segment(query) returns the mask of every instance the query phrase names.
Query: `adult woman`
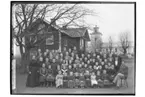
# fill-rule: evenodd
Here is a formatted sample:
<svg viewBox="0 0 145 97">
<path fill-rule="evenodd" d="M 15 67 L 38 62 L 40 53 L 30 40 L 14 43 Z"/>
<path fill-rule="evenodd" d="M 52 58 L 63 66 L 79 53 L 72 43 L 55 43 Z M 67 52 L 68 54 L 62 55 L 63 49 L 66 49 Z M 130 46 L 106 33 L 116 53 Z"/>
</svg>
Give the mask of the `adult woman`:
<svg viewBox="0 0 145 97">
<path fill-rule="evenodd" d="M 28 87 L 35 87 L 39 85 L 39 65 L 36 60 L 35 55 L 34 57 L 33 55 L 32 60 L 29 65 L 28 68 L 28 75 L 26 85 Z"/>
</svg>

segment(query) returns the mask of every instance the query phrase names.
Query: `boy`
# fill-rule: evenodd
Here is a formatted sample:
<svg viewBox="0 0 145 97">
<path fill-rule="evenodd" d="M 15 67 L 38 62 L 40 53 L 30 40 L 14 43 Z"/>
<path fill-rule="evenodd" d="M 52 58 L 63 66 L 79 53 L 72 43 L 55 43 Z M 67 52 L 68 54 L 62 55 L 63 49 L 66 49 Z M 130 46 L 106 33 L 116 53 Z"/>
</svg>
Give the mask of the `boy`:
<svg viewBox="0 0 145 97">
<path fill-rule="evenodd" d="M 56 88 L 61 88 L 63 85 L 63 76 L 61 71 L 60 70 L 56 76 Z"/>
</svg>

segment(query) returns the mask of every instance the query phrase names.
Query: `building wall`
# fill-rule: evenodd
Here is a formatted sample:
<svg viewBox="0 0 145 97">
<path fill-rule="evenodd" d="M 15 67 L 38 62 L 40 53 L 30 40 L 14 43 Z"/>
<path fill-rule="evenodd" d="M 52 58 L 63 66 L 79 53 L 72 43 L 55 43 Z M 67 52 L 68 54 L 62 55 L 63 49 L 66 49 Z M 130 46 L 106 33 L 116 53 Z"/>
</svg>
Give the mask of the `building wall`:
<svg viewBox="0 0 145 97">
<path fill-rule="evenodd" d="M 73 38 L 68 36 L 64 34 L 61 34 L 62 38 L 61 39 L 62 46 L 61 44 L 62 51 L 64 47 L 68 48 L 66 49 L 73 48 L 75 45 L 78 51 L 80 48 L 80 38 Z"/>
<path fill-rule="evenodd" d="M 59 32 L 55 29 L 53 27 L 49 27 L 49 25 L 46 25 L 46 27 L 44 31 L 45 31 L 44 34 L 41 34 L 37 35 L 37 38 L 38 40 L 42 38 L 43 39 L 44 37 L 44 40 L 37 44 L 36 49 L 40 48 L 43 52 L 45 49 L 54 50 L 52 49 L 57 50 L 59 49 Z M 51 36 L 53 35 L 53 44 L 49 45 L 46 45 L 46 39 L 50 37 Z M 36 25 L 31 31 L 34 33 L 40 24 L 38 25 Z M 31 35 L 30 37 L 32 37 Z"/>
</svg>

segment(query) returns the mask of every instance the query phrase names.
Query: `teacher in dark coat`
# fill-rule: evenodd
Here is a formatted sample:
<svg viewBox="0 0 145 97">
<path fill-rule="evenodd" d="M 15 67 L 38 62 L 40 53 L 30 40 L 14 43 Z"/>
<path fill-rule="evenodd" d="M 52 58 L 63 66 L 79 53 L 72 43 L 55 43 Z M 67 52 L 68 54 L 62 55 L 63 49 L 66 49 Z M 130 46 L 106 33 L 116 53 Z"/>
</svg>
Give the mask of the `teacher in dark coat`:
<svg viewBox="0 0 145 97">
<path fill-rule="evenodd" d="M 28 67 L 28 74 L 27 78 L 26 87 L 34 87 L 39 86 L 39 69 L 40 67 L 37 61 L 36 62 L 36 58 L 37 57 L 33 56 L 31 61 Z"/>
</svg>

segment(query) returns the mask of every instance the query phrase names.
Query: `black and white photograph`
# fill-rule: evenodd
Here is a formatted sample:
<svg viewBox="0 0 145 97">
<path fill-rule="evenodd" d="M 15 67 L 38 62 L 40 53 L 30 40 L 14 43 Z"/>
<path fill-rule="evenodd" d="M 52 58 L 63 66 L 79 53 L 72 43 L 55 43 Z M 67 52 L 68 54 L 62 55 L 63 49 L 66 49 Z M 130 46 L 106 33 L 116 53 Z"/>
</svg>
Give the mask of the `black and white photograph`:
<svg viewBox="0 0 145 97">
<path fill-rule="evenodd" d="M 10 78 L 11 88 L 11 94 L 26 95 L 86 95 L 90 94 L 95 95 L 135 95 L 136 79 L 136 11 L 136 2 L 119 2 L 75 1 L 16 1 L 11 1 L 11 60 L 10 72 L 11 76 Z"/>
</svg>

